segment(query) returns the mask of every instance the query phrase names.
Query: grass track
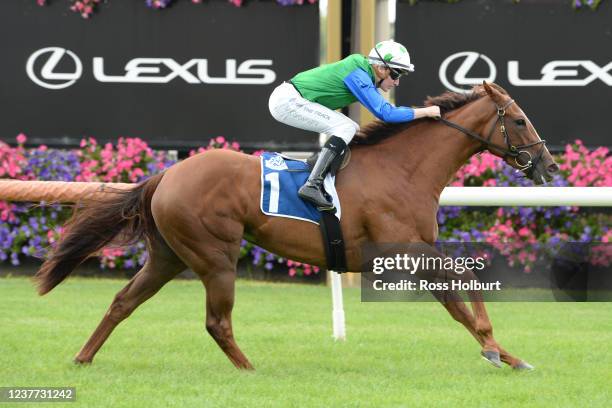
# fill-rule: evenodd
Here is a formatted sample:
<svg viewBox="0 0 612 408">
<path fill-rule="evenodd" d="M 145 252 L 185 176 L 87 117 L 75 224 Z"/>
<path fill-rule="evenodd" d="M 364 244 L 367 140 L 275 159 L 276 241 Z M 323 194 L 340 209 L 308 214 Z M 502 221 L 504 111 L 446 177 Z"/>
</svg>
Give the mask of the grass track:
<svg viewBox="0 0 612 408">
<path fill-rule="evenodd" d="M 239 281 L 233 318 L 236 340 L 258 371 L 251 373 L 237 371 L 204 330 L 204 291 L 197 281 L 173 281 L 115 330 L 90 367 L 73 366 L 72 358 L 97 325 L 115 293 L 125 285 L 126 281 L 72 278 L 41 299 L 26 278 L 0 278 L 0 386 L 77 386 L 78 402 L 51 406 L 86 407 L 343 407 L 507 406 L 606 407 L 612 406 L 612 303 L 495 303 L 488 305 L 497 340 L 507 349 L 536 366 L 535 372 L 517 373 L 508 368 L 495 369 L 480 359 L 478 345 L 463 327 L 453 321 L 438 303 L 359 303 L 359 289 L 345 290 L 348 342 L 335 344 L 331 337 L 331 301 L 328 287 Z M 0 406 L 40 407 L 40 404 L 4 404 Z"/>
</svg>

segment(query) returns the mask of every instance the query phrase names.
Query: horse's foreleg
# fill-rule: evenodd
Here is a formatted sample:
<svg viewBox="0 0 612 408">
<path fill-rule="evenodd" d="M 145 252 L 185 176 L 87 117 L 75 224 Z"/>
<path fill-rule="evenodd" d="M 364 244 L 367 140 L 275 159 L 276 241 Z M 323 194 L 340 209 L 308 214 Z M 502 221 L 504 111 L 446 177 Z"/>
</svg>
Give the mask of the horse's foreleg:
<svg viewBox="0 0 612 408">
<path fill-rule="evenodd" d="M 206 329 L 234 365 L 240 369 L 254 369 L 235 341 L 233 334 L 231 317 L 234 301 L 235 270 L 228 271 L 216 272 L 211 276 L 207 276 L 203 279 L 206 289 Z"/>
<path fill-rule="evenodd" d="M 495 366 L 499 367 L 501 366 L 499 346 L 493 337 L 493 329 L 485 307 L 481 291 L 467 291 L 473 310 L 473 318 L 465 306 L 451 306 L 450 310 L 446 303 L 459 303 L 460 299 L 458 293 L 448 290 L 433 294 L 444 305 L 454 318 L 464 324 L 477 339 L 482 346 L 481 355 Z M 461 273 L 454 271 L 437 271 L 437 278 L 445 282 L 454 281 L 459 281 L 468 282 L 477 278 L 470 269 Z"/>
<path fill-rule="evenodd" d="M 452 317 L 457 321 L 465 326 L 472 336 L 478 341 L 482 347 L 485 343 L 481 335 L 479 335 L 476 329 L 476 320 L 471 312 L 467 307 L 461 298 L 446 302 L 442 302 L 444 306 Z M 519 359 L 513 356 L 498 345 L 498 349 L 501 361 L 515 368 L 520 367 L 522 361 Z"/>
<path fill-rule="evenodd" d="M 479 333 L 476 327 L 476 320 L 459 295 L 457 291 L 432 291 L 432 293 L 446 309 L 454 320 L 462 324 L 479 343 L 484 349 L 486 342 L 481 333 Z"/>
<path fill-rule="evenodd" d="M 466 328 L 479 343 L 482 347 L 481 354 L 490 362 L 499 367 L 502 361 L 510 365 L 514 368 L 532 368 L 529 364 L 523 362 L 506 351 L 497 343 L 493 336 L 493 329 L 480 291 L 467 291 L 472 305 L 473 313 L 467 307 L 457 292 L 449 290 L 446 291 L 432 291 L 432 293 L 437 299 L 447 310 L 454 319 L 464 325 Z M 471 270 L 467 270 L 462 273 L 441 271 L 428 272 L 426 271 L 418 271 L 428 279 L 439 279 L 443 281 L 456 280 L 469 281 L 477 278 Z"/>
<path fill-rule="evenodd" d="M 484 343 L 482 353 L 485 354 L 491 352 L 499 353 L 499 347 L 493 336 L 493 328 L 484 303 L 482 292 L 478 291 L 466 291 L 470 300 L 475 320 L 475 328 L 476 332 L 482 339 Z"/>
<path fill-rule="evenodd" d="M 150 250 L 150 258 L 143 267 L 115 297 L 107 312 L 94 332 L 75 358 L 75 363 L 90 363 L 98 351 L 118 324 L 129 316 L 138 306 L 158 292 L 161 287 L 185 269 L 185 265 L 172 254 L 172 259 L 160 259 L 159 255 Z"/>
<path fill-rule="evenodd" d="M 493 337 L 493 329 L 480 291 L 467 291 L 468 297 L 470 298 L 474 315 L 473 325 L 475 333 L 482 339 L 482 349 L 481 353 L 483 357 L 493 364 L 499 366 L 500 360 L 516 369 L 533 369 L 531 365 L 511 355 L 501 347 Z"/>
</svg>

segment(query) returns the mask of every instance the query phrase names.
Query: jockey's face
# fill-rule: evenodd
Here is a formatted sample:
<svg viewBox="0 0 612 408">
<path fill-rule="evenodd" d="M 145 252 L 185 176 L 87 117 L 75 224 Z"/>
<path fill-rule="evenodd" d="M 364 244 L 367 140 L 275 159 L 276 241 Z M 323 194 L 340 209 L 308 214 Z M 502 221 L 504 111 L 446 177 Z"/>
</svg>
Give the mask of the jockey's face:
<svg viewBox="0 0 612 408">
<path fill-rule="evenodd" d="M 377 86 L 380 82 L 379 88 L 385 92 L 387 92 L 395 87 L 399 85 L 400 78 L 395 79 L 395 80 L 391 77 L 391 73 L 389 69 L 381 65 L 373 65 L 374 70 L 376 78 L 376 82 Z"/>
<path fill-rule="evenodd" d="M 385 68 L 386 76 L 382 83 L 381 82 L 380 88 L 385 92 L 387 92 L 395 87 L 399 86 L 400 78 L 399 76 L 397 79 L 393 79 L 390 74 L 390 70 L 387 68 Z"/>
</svg>

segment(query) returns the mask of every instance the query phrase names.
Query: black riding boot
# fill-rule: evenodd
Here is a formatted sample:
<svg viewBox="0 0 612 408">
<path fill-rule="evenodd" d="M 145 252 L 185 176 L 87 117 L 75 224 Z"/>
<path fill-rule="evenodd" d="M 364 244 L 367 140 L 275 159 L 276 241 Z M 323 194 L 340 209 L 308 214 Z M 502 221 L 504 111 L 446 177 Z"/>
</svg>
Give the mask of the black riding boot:
<svg viewBox="0 0 612 408">
<path fill-rule="evenodd" d="M 332 163 L 337 156 L 341 154 L 346 147 L 346 143 L 340 138 L 336 136 L 332 136 L 325 144 L 312 170 L 306 183 L 299 189 L 298 194 L 301 198 L 312 203 L 317 207 L 330 208 L 334 208 L 333 203 L 327 199 L 323 191 L 323 182 L 330 168 Z"/>
</svg>

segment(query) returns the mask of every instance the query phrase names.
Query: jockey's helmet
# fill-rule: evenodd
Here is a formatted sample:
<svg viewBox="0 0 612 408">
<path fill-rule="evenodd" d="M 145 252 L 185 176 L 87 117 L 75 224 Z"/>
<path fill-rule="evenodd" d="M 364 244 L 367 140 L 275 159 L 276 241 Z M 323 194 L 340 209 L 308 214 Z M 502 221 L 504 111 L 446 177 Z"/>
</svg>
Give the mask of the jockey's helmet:
<svg viewBox="0 0 612 408">
<path fill-rule="evenodd" d="M 414 71 L 414 66 L 410 60 L 410 56 L 406 48 L 399 43 L 392 40 L 386 40 L 376 44 L 367 57 L 371 64 L 384 65 L 388 68 L 402 74 Z"/>
</svg>

